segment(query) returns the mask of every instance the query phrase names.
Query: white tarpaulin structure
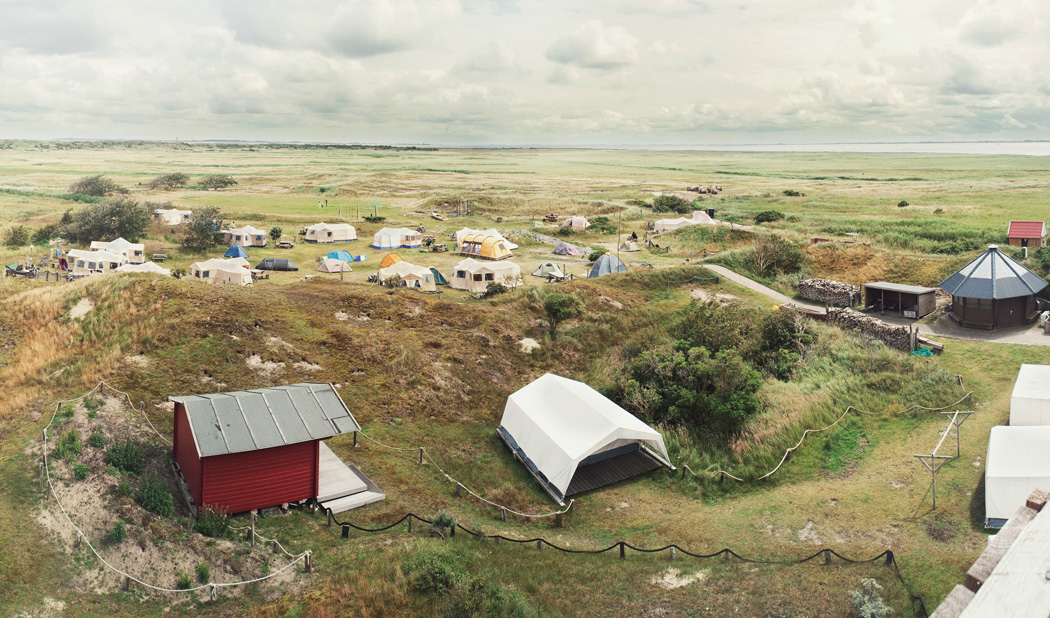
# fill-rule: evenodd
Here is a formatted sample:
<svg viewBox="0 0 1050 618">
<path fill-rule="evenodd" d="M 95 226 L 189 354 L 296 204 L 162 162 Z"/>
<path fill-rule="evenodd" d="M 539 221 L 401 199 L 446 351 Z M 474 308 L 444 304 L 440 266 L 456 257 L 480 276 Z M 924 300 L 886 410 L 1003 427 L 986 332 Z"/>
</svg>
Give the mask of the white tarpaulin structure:
<svg viewBox="0 0 1050 618">
<path fill-rule="evenodd" d="M 1020 369 L 1011 397 L 1010 412 L 1010 426 L 1050 425 L 1050 366 L 1023 364 Z"/>
<path fill-rule="evenodd" d="M 696 224 L 693 220 L 682 217 L 674 219 L 661 219 L 656 221 L 654 225 L 654 233 L 659 234 Z"/>
<path fill-rule="evenodd" d="M 1037 488 L 1050 488 L 1050 426 L 996 426 L 991 429 L 985 465 L 985 489 L 986 523 L 997 528 L 1011 517 L 1018 508 L 1024 505 L 1029 494 Z"/>
<path fill-rule="evenodd" d="M 170 269 L 165 269 L 153 262 L 149 261 L 142 264 L 126 264 L 117 268 L 117 272 L 155 273 L 164 276 L 170 276 L 171 272 Z"/>
<path fill-rule="evenodd" d="M 637 418 L 584 383 L 547 373 L 508 397 L 498 433 L 546 490 L 561 503 L 568 496 L 620 481 L 635 475 L 664 466 L 670 467 L 666 449 L 660 434 Z"/>
<path fill-rule="evenodd" d="M 309 242 L 326 243 L 355 241 L 357 238 L 356 230 L 353 226 L 344 223 L 330 224 L 322 222 L 306 228 L 306 235 L 304 241 Z"/>
</svg>

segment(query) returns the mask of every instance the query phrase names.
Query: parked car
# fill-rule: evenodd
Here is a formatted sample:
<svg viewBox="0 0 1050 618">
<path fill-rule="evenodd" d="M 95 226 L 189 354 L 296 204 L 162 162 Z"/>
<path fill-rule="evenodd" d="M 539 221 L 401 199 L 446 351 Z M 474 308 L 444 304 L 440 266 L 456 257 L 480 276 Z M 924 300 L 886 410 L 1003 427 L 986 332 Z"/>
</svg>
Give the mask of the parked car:
<svg viewBox="0 0 1050 618">
<path fill-rule="evenodd" d="M 280 249 L 290 249 L 294 247 L 294 243 L 287 241 L 283 240 L 276 243 L 276 247 Z"/>
</svg>

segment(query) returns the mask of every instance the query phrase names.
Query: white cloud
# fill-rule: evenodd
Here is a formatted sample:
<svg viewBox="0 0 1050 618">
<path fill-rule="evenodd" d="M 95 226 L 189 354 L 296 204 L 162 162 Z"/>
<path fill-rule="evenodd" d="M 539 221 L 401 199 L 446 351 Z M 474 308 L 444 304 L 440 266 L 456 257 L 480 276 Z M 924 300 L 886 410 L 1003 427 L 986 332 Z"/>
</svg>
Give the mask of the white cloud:
<svg viewBox="0 0 1050 618">
<path fill-rule="evenodd" d="M 600 20 L 591 20 L 559 38 L 547 49 L 546 56 L 549 60 L 562 64 L 595 69 L 608 70 L 625 68 L 638 62 L 638 39 L 631 35 L 622 26 L 608 26 Z"/>
</svg>

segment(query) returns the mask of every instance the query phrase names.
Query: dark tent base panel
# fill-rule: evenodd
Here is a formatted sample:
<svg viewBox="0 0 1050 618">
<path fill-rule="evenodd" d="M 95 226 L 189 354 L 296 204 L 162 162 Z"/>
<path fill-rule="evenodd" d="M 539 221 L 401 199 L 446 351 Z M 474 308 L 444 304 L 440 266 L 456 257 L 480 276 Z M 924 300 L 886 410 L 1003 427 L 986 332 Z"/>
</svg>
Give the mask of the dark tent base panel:
<svg viewBox="0 0 1050 618">
<path fill-rule="evenodd" d="M 586 458 L 579 465 L 567 490 L 564 495 L 551 483 L 517 444 L 513 437 L 502 426 L 497 429 L 498 435 L 513 453 L 516 459 L 522 462 L 533 477 L 558 503 L 564 505 L 565 498 L 619 482 L 664 467 L 664 463 L 652 455 L 638 443 L 634 443 Z"/>
</svg>

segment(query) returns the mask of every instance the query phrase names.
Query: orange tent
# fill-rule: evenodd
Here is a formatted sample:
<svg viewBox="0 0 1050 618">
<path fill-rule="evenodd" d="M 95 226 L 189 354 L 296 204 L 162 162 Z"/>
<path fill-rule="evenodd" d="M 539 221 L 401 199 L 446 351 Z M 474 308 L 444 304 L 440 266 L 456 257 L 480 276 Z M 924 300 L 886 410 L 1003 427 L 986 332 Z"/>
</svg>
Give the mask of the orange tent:
<svg viewBox="0 0 1050 618">
<path fill-rule="evenodd" d="M 387 254 L 380 263 L 380 268 L 387 268 L 399 262 L 403 261 L 399 255 L 395 254 Z"/>
</svg>

